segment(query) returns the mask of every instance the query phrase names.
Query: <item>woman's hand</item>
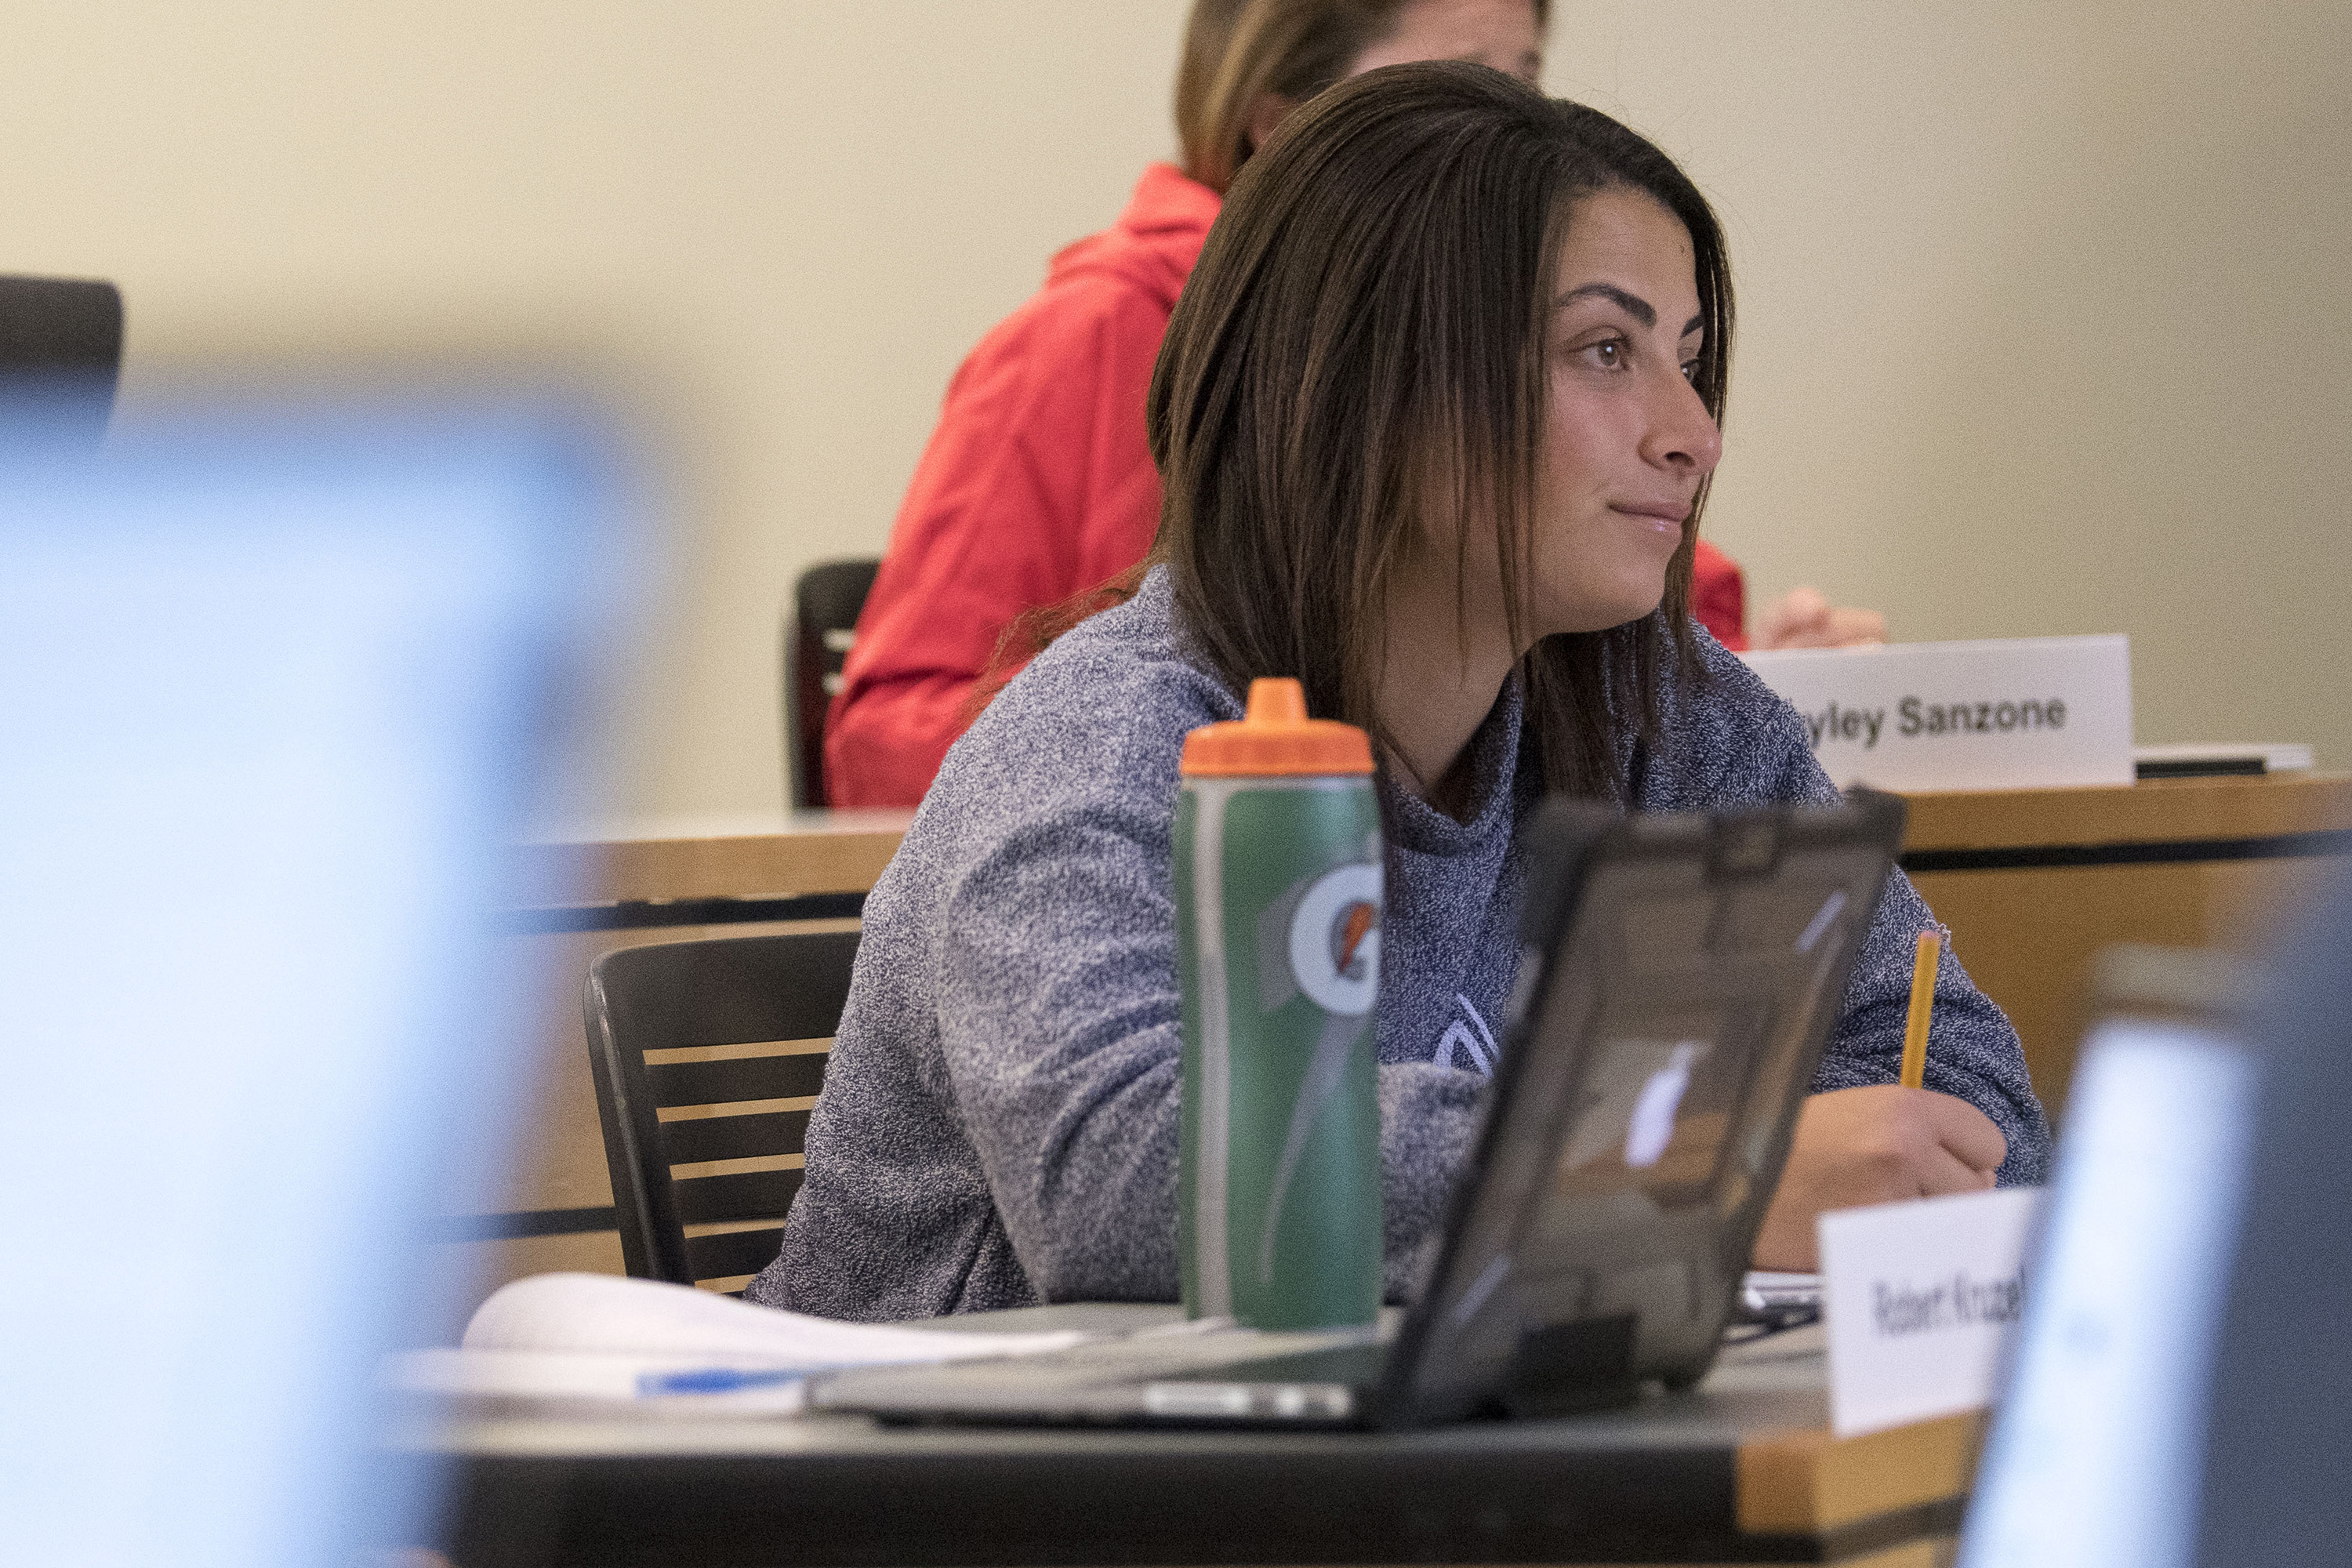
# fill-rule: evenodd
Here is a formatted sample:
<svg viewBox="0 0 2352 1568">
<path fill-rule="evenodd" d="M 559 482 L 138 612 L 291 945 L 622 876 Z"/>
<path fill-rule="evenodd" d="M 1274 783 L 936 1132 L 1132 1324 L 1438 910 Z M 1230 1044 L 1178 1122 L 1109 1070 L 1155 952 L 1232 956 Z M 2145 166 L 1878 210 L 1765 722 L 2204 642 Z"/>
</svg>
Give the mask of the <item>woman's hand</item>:
<svg viewBox="0 0 2352 1568">
<path fill-rule="evenodd" d="M 1757 649 L 1845 647 L 1881 644 L 1887 640 L 1885 616 L 1877 611 L 1831 605 L 1817 589 L 1801 586 L 1760 613 L 1751 644 Z"/>
<path fill-rule="evenodd" d="M 1815 1217 L 1825 1211 L 1919 1197 L 1990 1189 L 2006 1152 L 2006 1139 L 1990 1119 L 1963 1100 L 1929 1090 L 1881 1084 L 1810 1095 L 1801 1110 L 1790 1157 L 1753 1249 L 1754 1267 L 1770 1270 L 1811 1271 L 1819 1267 Z"/>
</svg>

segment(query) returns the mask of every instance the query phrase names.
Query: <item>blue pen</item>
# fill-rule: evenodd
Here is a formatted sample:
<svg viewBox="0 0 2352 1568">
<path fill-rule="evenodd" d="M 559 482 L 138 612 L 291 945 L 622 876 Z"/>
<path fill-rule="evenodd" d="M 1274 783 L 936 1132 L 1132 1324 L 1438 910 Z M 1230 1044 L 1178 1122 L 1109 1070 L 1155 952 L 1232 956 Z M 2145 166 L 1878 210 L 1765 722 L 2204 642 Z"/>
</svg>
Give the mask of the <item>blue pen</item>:
<svg viewBox="0 0 2352 1568">
<path fill-rule="evenodd" d="M 636 1392 L 640 1397 L 679 1394 L 721 1394 L 798 1381 L 806 1375 L 808 1368 L 751 1370 L 723 1367 L 711 1367 L 672 1373 L 639 1374 Z"/>
</svg>

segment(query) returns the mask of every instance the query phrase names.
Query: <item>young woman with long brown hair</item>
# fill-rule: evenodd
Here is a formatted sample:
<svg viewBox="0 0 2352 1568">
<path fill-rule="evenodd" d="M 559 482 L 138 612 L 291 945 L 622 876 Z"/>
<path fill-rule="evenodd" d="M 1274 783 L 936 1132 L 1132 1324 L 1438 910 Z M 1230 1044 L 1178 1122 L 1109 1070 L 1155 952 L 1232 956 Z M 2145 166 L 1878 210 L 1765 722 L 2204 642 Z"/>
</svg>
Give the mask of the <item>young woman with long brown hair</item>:
<svg viewBox="0 0 2352 1568">
<path fill-rule="evenodd" d="M 1496 1028 L 1518 967 L 1517 824 L 1547 791 L 1654 810 L 1834 799 L 1797 715 L 1687 618 L 1697 519 L 1719 451 L 1734 309 L 1721 233 L 1704 199 L 1662 153 L 1610 119 L 1476 66 L 1425 64 L 1376 71 L 1323 96 L 1275 134 L 1239 175 L 1172 321 L 1150 391 L 1150 437 L 1167 499 L 1148 572 L 1131 598 L 1061 637 L 1005 688 L 952 752 L 868 902 L 857 974 L 808 1136 L 806 1181 L 753 1300 L 843 1317 L 888 1318 L 1069 1299 L 1173 1299 L 1180 1031 L 1170 845 L 1181 742 L 1194 726 L 1235 718 L 1253 676 L 1297 676 L 1316 713 L 1360 724 L 1373 735 L 1388 856 L 1377 1019 L 1390 1287 L 1403 1294 L 1474 1132 Z M 1825 1207 L 2038 1177 L 2049 1137 L 2009 1024 L 1949 961 L 1939 975 L 1927 1090 L 1896 1084 L 1914 940 L 1931 917 L 1898 873 L 1877 915 L 1757 1254 L 1768 1267 L 1809 1264 L 1812 1217 Z"/>
<path fill-rule="evenodd" d="M 1329 85 L 1378 67 L 1435 58 L 1473 60 L 1536 80 L 1549 0 L 1197 0 L 1189 20 L 1174 100 L 1182 165 L 1152 164 L 1113 228 L 1070 246 L 1054 258 L 1045 287 L 971 352 L 950 384 L 939 423 L 904 500 L 826 724 L 824 788 L 835 805 L 914 805 L 985 692 L 983 672 L 1006 662 L 998 637 L 1019 616 L 1102 584 L 1142 558 L 1160 520 L 1160 487 L 1144 442 L 1144 389 L 1171 310 L 1228 184 L 1287 112 Z M 1874 613 L 1832 609 L 1808 589 L 1759 616 L 1769 642 L 1856 641 L 1885 635 Z M 1738 647 L 1744 587 L 1737 566 L 1702 543 L 1692 608 L 1705 626 Z"/>
</svg>

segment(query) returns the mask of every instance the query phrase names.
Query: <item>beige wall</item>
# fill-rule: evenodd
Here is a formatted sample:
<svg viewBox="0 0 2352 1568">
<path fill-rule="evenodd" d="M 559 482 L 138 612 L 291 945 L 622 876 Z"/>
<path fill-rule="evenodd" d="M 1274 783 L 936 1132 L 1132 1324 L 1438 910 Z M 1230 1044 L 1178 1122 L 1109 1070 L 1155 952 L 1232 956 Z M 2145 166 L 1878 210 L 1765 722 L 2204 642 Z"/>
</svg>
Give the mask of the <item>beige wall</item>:
<svg viewBox="0 0 2352 1568">
<path fill-rule="evenodd" d="M 2238 5 L 2175 0 L 1940 0 L 1934 4 L 1625 0 L 1564 5 L 1554 22 L 1552 88 L 1620 111 L 1682 158 L 1726 214 L 1742 316 L 1727 439 L 1710 530 L 1767 594 L 1811 578 L 1847 600 L 1880 605 L 1906 639 L 2121 631 L 2132 636 L 2137 731 L 2143 741 L 2269 739 L 2315 742 L 2333 764 L 2352 764 L 2352 562 L 2344 523 L 2352 485 L 2352 8 L 2326 0 Z"/>
<path fill-rule="evenodd" d="M 126 418 L 192 354 L 399 343 L 576 342 L 605 353 L 670 448 L 675 576 L 624 722 L 623 800 L 641 812 L 757 810 L 781 796 L 774 656 L 778 605 L 803 563 L 877 550 L 956 359 L 1033 287 L 1052 247 L 1108 221 L 1142 163 L 1169 150 L 1165 101 L 1184 0 L 842 0 L 658 5 L 595 0 L 346 6 L 15 0 L 0 66 L 0 268 L 112 276 L 130 300 Z M 2133 636 L 2143 739 L 2311 739 L 2332 762 L 2352 762 L 2341 494 L 2352 489 L 2352 451 L 2339 433 L 2352 368 L 2343 279 L 2352 246 L 2352 21 L 2327 0 L 2253 5 L 1620 0 L 1558 7 L 1550 85 L 1619 111 L 1682 157 L 1727 214 L 1744 317 L 1729 447 L 1711 526 L 1764 595 L 1805 580 L 1886 610 L 1905 637 L 2123 630 Z"/>
</svg>

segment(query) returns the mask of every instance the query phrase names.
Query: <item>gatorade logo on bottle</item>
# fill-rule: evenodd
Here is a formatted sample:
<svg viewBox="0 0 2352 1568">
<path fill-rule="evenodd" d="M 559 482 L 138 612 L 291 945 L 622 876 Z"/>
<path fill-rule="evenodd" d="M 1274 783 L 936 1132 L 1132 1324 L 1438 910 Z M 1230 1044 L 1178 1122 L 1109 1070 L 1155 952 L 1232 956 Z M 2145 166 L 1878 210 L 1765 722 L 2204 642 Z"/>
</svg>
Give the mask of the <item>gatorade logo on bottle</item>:
<svg viewBox="0 0 2352 1568">
<path fill-rule="evenodd" d="M 1377 991 L 1380 944 L 1379 921 L 1381 874 L 1377 864 L 1357 863 L 1336 868 L 1314 882 L 1301 898 L 1290 921 L 1287 948 L 1290 972 L 1300 990 L 1327 1012 L 1344 1016 L 1360 1016 L 1372 1010 Z"/>
</svg>

